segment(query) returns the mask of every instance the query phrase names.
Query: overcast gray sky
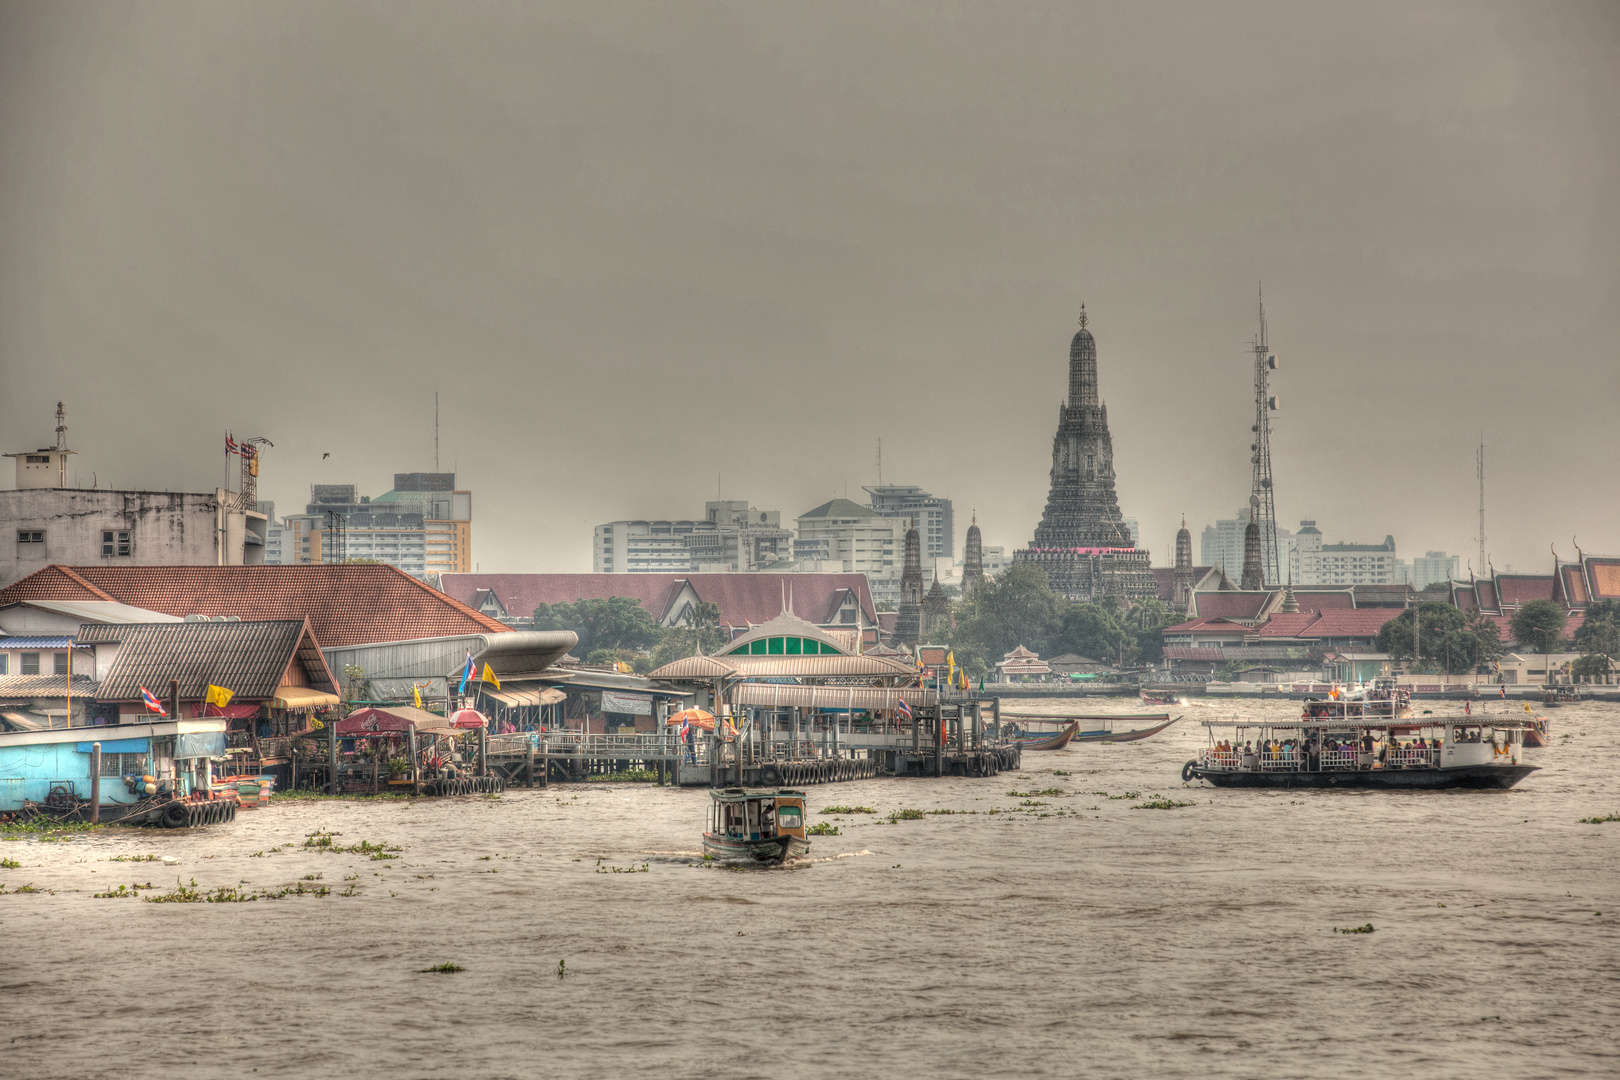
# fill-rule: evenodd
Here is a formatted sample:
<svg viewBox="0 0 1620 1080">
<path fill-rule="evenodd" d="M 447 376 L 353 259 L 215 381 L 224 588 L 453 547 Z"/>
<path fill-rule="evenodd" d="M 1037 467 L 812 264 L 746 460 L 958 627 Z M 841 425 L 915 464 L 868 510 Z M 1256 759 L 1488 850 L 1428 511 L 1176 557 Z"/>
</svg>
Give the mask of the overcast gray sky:
<svg viewBox="0 0 1620 1080">
<path fill-rule="evenodd" d="M 1246 501 L 1256 283 L 1263 280 L 1282 402 L 1273 440 L 1280 521 L 1316 517 L 1329 540 L 1396 538 L 1402 555 L 1475 551 L 1474 441 L 1487 440 L 1489 548 L 1497 567 L 1546 570 L 1550 544 L 1620 554 L 1620 355 L 1620 6 L 1613 3 L 731 4 L 209 3 L 0 3 L 0 435 L 6 451 L 48 444 L 55 400 L 65 398 L 83 484 L 203 490 L 220 483 L 222 432 L 270 437 L 260 495 L 298 511 L 312 482 L 352 482 L 377 495 L 398 471 L 433 468 L 433 392 L 442 393 L 441 461 L 474 493 L 474 555 L 482 570 L 588 570 L 592 526 L 618 517 L 696 517 L 718 490 L 791 517 L 876 480 L 875 441 L 883 438 L 884 478 L 953 497 L 961 533 L 975 507 L 988 544 L 1025 545 L 1040 515 L 1077 304 L 1087 302 L 1114 436 L 1121 506 L 1163 564 L 1182 512 L 1196 531 Z"/>
</svg>

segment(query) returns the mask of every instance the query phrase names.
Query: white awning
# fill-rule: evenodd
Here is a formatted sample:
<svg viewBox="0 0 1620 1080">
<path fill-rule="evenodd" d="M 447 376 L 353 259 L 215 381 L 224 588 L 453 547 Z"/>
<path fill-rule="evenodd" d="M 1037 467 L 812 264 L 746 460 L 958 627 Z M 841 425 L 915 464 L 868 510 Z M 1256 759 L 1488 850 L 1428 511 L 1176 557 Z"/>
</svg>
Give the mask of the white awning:
<svg viewBox="0 0 1620 1080">
<path fill-rule="evenodd" d="M 338 705 L 341 699 L 335 695 L 306 687 L 284 686 L 278 688 L 270 703 L 272 708 L 281 709 L 299 709 Z"/>
<path fill-rule="evenodd" d="M 557 704 L 565 700 L 567 694 L 553 687 L 520 688 L 508 682 L 500 691 L 487 686 L 481 688 L 481 694 L 511 708 Z"/>
</svg>

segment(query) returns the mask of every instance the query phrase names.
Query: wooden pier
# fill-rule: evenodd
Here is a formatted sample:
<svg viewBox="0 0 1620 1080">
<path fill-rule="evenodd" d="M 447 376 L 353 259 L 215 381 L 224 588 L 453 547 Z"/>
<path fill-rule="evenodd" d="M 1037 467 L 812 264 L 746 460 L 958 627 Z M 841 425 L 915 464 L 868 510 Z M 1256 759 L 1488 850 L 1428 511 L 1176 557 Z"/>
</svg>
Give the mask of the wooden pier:
<svg viewBox="0 0 1620 1080">
<path fill-rule="evenodd" d="M 706 733 L 684 742 L 672 729 L 658 734 L 589 735 L 565 732 L 525 732 L 488 736 L 485 748 L 485 769 L 511 786 L 543 786 L 552 782 L 586 782 L 598 777 L 640 772 L 660 783 L 683 786 L 804 785 L 889 776 L 954 776 L 987 777 L 1021 766 L 1018 745 L 1001 738 L 998 723 L 988 730 L 979 702 L 920 709 L 915 721 L 905 726 L 852 727 L 836 715 L 816 726 L 792 710 L 748 709 L 734 737 Z"/>
</svg>

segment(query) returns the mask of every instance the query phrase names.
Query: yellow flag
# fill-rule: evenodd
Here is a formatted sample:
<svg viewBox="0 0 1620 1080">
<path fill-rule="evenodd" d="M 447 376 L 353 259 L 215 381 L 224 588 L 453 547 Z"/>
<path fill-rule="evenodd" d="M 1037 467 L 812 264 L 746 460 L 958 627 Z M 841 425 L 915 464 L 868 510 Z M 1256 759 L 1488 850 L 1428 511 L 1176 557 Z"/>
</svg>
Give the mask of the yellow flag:
<svg viewBox="0 0 1620 1080">
<path fill-rule="evenodd" d="M 500 690 L 500 684 L 487 661 L 483 668 L 482 681 L 490 683 L 494 685 L 495 689 Z"/>
<path fill-rule="evenodd" d="M 413 691 L 415 702 L 415 707 L 419 709 L 423 708 L 420 685 L 413 684 Z"/>
<path fill-rule="evenodd" d="M 223 708 L 228 705 L 234 695 L 234 691 L 209 684 L 205 698 L 208 704 Z"/>
<path fill-rule="evenodd" d="M 615 664 L 617 672 L 625 674 L 633 674 L 634 670 L 630 662 L 620 661 Z"/>
<path fill-rule="evenodd" d="M 948 670 L 948 678 L 953 684 L 955 680 L 954 650 L 948 652 L 947 658 Z"/>
</svg>

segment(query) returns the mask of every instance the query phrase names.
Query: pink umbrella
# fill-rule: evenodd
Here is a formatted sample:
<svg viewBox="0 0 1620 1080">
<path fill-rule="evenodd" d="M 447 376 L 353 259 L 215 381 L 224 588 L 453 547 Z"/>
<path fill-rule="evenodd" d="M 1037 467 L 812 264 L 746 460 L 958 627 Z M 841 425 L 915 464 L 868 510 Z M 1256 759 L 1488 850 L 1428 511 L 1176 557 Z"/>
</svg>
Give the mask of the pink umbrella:
<svg viewBox="0 0 1620 1080">
<path fill-rule="evenodd" d="M 488 721 L 481 713 L 472 709 L 461 709 L 450 716 L 450 725 L 457 728 L 477 729 L 488 726 Z"/>
</svg>

